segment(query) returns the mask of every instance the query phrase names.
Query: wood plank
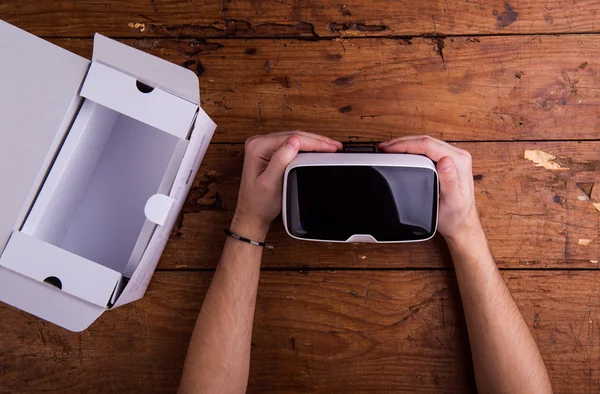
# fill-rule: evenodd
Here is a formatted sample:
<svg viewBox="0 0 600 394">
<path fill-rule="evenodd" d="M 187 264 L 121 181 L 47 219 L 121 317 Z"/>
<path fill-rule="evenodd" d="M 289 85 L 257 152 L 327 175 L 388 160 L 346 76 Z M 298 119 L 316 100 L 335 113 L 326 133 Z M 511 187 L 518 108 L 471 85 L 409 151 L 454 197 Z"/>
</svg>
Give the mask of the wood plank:
<svg viewBox="0 0 600 394">
<path fill-rule="evenodd" d="M 434 271 L 407 272 L 387 271 L 312 271 L 308 273 L 288 272 L 263 272 L 259 289 L 254 330 L 249 392 L 390 392 L 395 391 L 468 392 L 473 386 L 466 332 L 453 273 Z M 107 313 L 88 330 L 80 334 L 70 333 L 2 304 L 0 308 L 2 331 L 0 338 L 0 391 L 121 392 L 174 392 L 179 380 L 188 340 L 211 276 L 211 272 L 156 272 L 145 299 Z M 598 271 L 504 271 L 503 275 L 539 346 L 557 394 L 599 391 L 600 347 L 597 324 L 600 314 Z"/>
<path fill-rule="evenodd" d="M 576 184 L 595 182 L 600 166 L 600 142 L 496 142 L 492 143 L 461 143 L 456 145 L 473 153 L 476 199 L 483 225 L 498 263 L 502 267 L 519 268 L 562 267 L 597 268 L 600 257 L 600 214 L 588 200 L 581 200 L 585 194 Z M 215 268 L 224 240 L 223 228 L 227 227 L 235 208 L 243 158 L 243 147 L 239 145 L 211 145 L 160 263 L 160 268 Z M 452 267 L 444 241 L 438 238 L 424 243 L 394 245 L 350 244 L 333 244 L 298 241 L 286 235 L 279 219 L 272 227 L 267 239 L 275 245 L 275 249 L 264 253 L 263 265 L 267 267 L 364 267 L 403 268 Z M 554 171 L 536 167 L 534 163 L 523 158 L 524 150 L 538 149 L 559 157 L 571 169 Z M 594 239 L 588 246 L 578 245 L 579 239 Z"/>
<path fill-rule="evenodd" d="M 250 135 L 290 129 L 302 129 L 328 135 L 343 141 L 380 141 L 394 136 L 424 133 L 450 140 L 534 140 L 597 139 L 600 126 L 598 70 L 600 63 L 600 36 L 588 35 L 564 36 L 439 38 L 406 40 L 374 39 L 324 41 L 276 40 L 220 40 L 216 41 L 176 40 L 124 40 L 128 44 L 190 68 L 199 74 L 204 108 L 218 124 L 214 142 L 242 142 Z M 59 45 L 86 56 L 91 55 L 91 40 L 55 40 Z"/>
<path fill-rule="evenodd" d="M 435 34 L 510 34 L 598 32 L 597 15 L 600 5 L 591 0 L 573 2 L 524 0 L 516 2 L 474 0 L 470 2 L 435 0 L 425 2 L 378 0 L 366 2 L 360 0 L 334 1 L 296 1 L 260 2 L 249 0 L 208 1 L 204 0 L 180 2 L 175 0 L 153 1 L 137 0 L 125 2 L 84 0 L 75 2 L 64 0 L 48 2 L 19 2 L 4 0 L 0 2 L 0 18 L 41 36 L 90 37 L 97 31 L 108 35 L 122 37 L 284 37 L 297 36 L 315 38 L 342 36 L 385 36 Z"/>
</svg>

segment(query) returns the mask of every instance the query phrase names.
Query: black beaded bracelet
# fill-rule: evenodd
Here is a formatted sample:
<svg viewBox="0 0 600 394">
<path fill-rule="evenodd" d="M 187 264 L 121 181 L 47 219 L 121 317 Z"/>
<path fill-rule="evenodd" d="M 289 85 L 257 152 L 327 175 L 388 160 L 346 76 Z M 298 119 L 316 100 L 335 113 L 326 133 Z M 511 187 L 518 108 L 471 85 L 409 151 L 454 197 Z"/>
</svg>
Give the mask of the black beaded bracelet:
<svg viewBox="0 0 600 394">
<path fill-rule="evenodd" d="M 226 235 L 240 241 L 244 242 L 249 243 L 256 246 L 263 247 L 270 250 L 275 248 L 274 247 L 274 246 L 270 244 L 263 242 L 254 241 L 244 237 L 242 237 L 232 232 L 231 232 L 229 228 L 225 228 L 224 231 Z"/>
</svg>

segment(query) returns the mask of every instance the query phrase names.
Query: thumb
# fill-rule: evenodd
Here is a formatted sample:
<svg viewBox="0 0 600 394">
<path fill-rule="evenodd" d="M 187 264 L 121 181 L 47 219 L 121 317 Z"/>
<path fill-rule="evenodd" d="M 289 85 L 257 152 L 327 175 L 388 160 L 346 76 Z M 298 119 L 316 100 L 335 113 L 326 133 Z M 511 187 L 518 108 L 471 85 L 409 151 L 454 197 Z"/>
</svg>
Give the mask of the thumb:
<svg viewBox="0 0 600 394">
<path fill-rule="evenodd" d="M 440 191 L 442 196 L 450 201 L 454 201 L 461 198 L 460 196 L 458 172 L 455 164 L 451 157 L 445 156 L 438 161 L 437 166 L 438 173 L 440 184 Z"/>
<path fill-rule="evenodd" d="M 273 154 L 268 165 L 264 172 L 264 176 L 271 180 L 272 182 L 281 181 L 286 168 L 297 155 L 299 150 L 300 142 L 298 138 L 294 136 L 289 136 L 283 143 Z"/>
</svg>

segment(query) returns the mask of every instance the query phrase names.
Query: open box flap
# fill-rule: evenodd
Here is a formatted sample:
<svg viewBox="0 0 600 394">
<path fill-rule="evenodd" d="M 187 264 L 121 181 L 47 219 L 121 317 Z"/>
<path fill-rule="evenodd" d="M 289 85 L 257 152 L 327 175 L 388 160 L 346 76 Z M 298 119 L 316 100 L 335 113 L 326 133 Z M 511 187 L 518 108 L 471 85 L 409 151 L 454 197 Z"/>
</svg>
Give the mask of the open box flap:
<svg viewBox="0 0 600 394">
<path fill-rule="evenodd" d="M 197 105 L 158 88 L 152 88 L 145 85 L 140 85 L 136 78 L 97 62 L 93 62 L 89 70 L 81 90 L 81 96 L 94 102 L 173 135 L 184 140 L 188 134 L 198 107 Z"/>
<path fill-rule="evenodd" d="M 39 283 L 47 282 L 53 284 L 63 292 L 101 307 L 106 307 L 115 288 L 123 276 L 118 272 L 26 234 L 16 231 L 12 235 L 4 251 L 0 257 L 0 266 L 21 274 L 35 280 Z"/>
<path fill-rule="evenodd" d="M 79 332 L 88 328 L 106 309 L 84 301 L 61 291 L 48 284 L 30 279 L 6 268 L 0 267 L 0 301 L 22 310 L 74 332 Z"/>
<path fill-rule="evenodd" d="M 170 235 L 172 229 L 195 177 L 216 128 L 216 125 L 200 107 L 191 136 L 189 144 L 169 195 L 173 202 L 162 226 L 158 226 L 150 242 L 147 247 L 137 268 L 115 305 L 117 307 L 134 301 L 143 297 L 151 278 Z"/>
<path fill-rule="evenodd" d="M 197 76 L 190 70 L 181 67 L 160 58 L 151 55 L 96 33 L 94 37 L 93 60 L 130 75 L 151 86 L 156 87 L 196 104 L 200 105 L 200 96 Z"/>
<path fill-rule="evenodd" d="M 26 214 L 29 207 L 61 142 L 80 103 L 78 91 L 88 69 L 89 61 L 0 20 L 0 202 L 0 253 L 4 247 L 13 230 L 19 227 Z"/>
</svg>

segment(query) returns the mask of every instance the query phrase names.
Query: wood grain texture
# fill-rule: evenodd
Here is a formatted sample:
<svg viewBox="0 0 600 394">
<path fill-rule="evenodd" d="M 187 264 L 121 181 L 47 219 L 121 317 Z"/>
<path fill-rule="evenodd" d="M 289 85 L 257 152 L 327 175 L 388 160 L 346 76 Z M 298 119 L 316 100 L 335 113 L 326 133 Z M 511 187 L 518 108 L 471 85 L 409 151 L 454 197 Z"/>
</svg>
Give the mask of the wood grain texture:
<svg viewBox="0 0 600 394">
<path fill-rule="evenodd" d="M 474 388 L 466 331 L 453 272 L 427 271 L 400 272 L 394 271 L 313 271 L 307 272 L 262 272 L 252 343 L 252 357 L 249 392 L 396 392 L 400 391 L 439 392 L 469 392 Z M 106 313 L 87 331 L 77 334 L 65 331 L 5 305 L 1 305 L 2 331 L 0 338 L 0 392 L 174 392 L 178 384 L 189 337 L 212 273 L 208 272 L 159 272 L 155 274 L 145 299 Z M 504 271 L 503 275 L 540 348 L 556 393 L 584 393 L 599 391 L 600 346 L 597 323 L 600 316 L 598 271 Z"/>
<path fill-rule="evenodd" d="M 0 0 L 0 18 L 90 59 L 95 31 L 193 70 L 200 79 L 203 106 L 219 127 L 145 298 L 105 314 L 87 332 L 73 334 L 0 303 L 0 392 L 174 392 L 178 384 L 189 338 L 224 240 L 222 229 L 228 225 L 235 206 L 243 153 L 242 142 L 253 134 L 303 128 L 348 142 L 374 142 L 397 136 L 422 133 L 453 141 L 473 154 L 477 205 L 497 261 L 503 275 L 538 344 L 557 393 L 600 392 L 600 366 L 598 275 L 600 216 L 577 185 L 595 184 L 600 169 L 599 112 L 600 36 L 595 34 L 600 3 L 593 1 L 407 1 L 281 1 L 229 0 L 35 1 Z M 428 243 L 392 246 L 359 244 L 339 245 L 293 241 L 277 221 L 268 237 L 277 249 L 265 252 L 254 327 L 249 392 L 473 392 L 474 386 L 466 331 L 451 263 L 444 242 L 439 237 Z M 552 171 L 536 167 L 522 155 L 529 148 L 553 154 L 567 170 Z M 578 245 L 578 239 L 594 240 L 587 246 Z"/>
<path fill-rule="evenodd" d="M 516 34 L 598 32 L 597 14 L 600 7 L 597 1 L 589 0 L 571 2 L 552 0 L 541 2 L 533 0 L 512 1 L 496 0 L 455 1 L 435 0 L 430 1 L 350 0 L 342 2 L 327 0 L 261 2 L 253 0 L 195 1 L 158 0 L 108 1 L 75 1 L 61 0 L 30 3 L 11 0 L 1 0 L 0 5 L 0 18 L 42 36 L 90 37 L 96 31 L 113 36 L 126 37 L 292 37 L 323 38 L 341 36 L 410 36 L 432 34 L 454 35 L 471 34 Z"/>
<path fill-rule="evenodd" d="M 510 140 L 566 140 L 597 139 L 600 126 L 598 108 L 600 104 L 598 74 L 600 63 L 600 37 L 587 35 L 564 36 L 439 38 L 406 40 L 373 39 L 324 41 L 276 40 L 123 40 L 128 44 L 194 70 L 199 75 L 203 106 L 219 126 L 212 142 L 242 142 L 251 135 L 291 129 L 303 129 L 347 141 L 362 142 L 387 140 L 392 136 L 426 134 L 453 141 Z M 59 45 L 85 56 L 91 56 L 91 39 L 53 40 Z"/>
<path fill-rule="evenodd" d="M 509 268 L 566 268 L 573 267 L 594 269 L 599 266 L 591 261 L 600 260 L 600 214 L 588 200 L 581 200 L 585 194 L 576 184 L 595 182 L 600 166 L 600 142 L 493 142 L 489 143 L 460 143 L 456 145 L 472 153 L 475 178 L 475 196 L 482 222 L 499 266 Z M 161 268 L 215 268 L 224 240 L 223 228 L 228 227 L 236 202 L 243 157 L 243 145 L 212 145 L 209 149 L 160 263 Z M 451 263 L 445 244 L 439 237 L 429 242 L 397 245 L 343 244 L 318 243 L 293 240 L 285 232 L 279 219 L 272 227 L 267 239 L 275 245 L 275 250 L 264 252 L 263 263 L 266 267 L 330 267 L 403 268 L 450 267 Z M 546 170 L 523 158 L 524 150 L 539 149 L 556 156 L 569 170 Z M 587 246 L 577 245 L 580 238 L 594 240 Z"/>
</svg>

